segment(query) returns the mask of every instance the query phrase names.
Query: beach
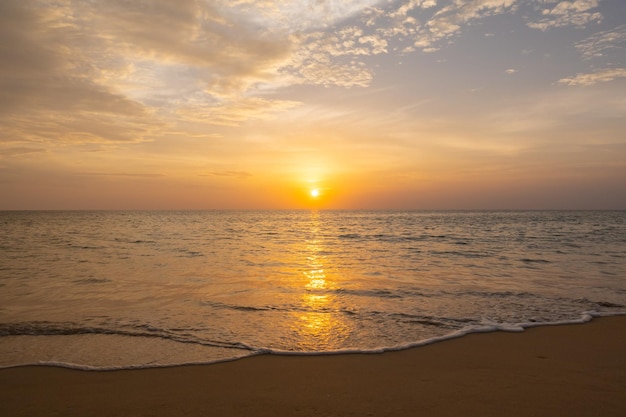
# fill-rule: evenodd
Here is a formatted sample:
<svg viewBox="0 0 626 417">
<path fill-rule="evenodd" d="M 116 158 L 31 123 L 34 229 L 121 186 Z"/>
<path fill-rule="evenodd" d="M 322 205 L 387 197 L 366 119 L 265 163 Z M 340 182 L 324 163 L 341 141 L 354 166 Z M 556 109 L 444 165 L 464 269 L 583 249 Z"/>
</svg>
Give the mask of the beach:
<svg viewBox="0 0 626 417">
<path fill-rule="evenodd" d="M 442 416 L 622 416 L 626 407 L 626 316 L 597 318 L 586 324 L 535 327 L 522 332 L 499 332 L 475 334 L 407 350 L 377 354 L 350 354 L 310 356 L 261 355 L 234 361 L 207 365 L 115 371 L 85 371 L 45 366 L 14 367 L 0 370 L 0 414 L 4 416 L 294 416 L 402 416 L 417 415 Z"/>
</svg>

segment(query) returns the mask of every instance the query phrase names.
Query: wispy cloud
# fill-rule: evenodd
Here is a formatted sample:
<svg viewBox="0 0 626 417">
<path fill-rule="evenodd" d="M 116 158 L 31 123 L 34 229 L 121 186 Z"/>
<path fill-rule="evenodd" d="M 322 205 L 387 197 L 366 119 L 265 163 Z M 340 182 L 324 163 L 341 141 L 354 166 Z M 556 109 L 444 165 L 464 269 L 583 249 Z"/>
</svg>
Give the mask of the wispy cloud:
<svg viewBox="0 0 626 417">
<path fill-rule="evenodd" d="M 65 14 L 68 2 L 60 3 L 59 8 L 47 8 L 35 1 L 18 1 L 8 0 L 0 3 L 0 37 L 11 44 L 11 48 L 0 48 L 0 141 L 22 139 L 37 141 L 62 140 L 70 142 L 91 141 L 115 141 L 130 142 L 143 140 L 145 134 L 154 124 L 144 106 L 109 87 L 94 81 L 94 63 L 86 59 L 74 49 L 73 43 L 82 37 L 75 24 L 70 23 L 71 13 Z"/>
<path fill-rule="evenodd" d="M 217 0 L 218 3 L 225 6 L 233 12 L 243 15 L 255 23 L 262 26 L 272 28 L 277 31 L 292 33 L 302 31 L 308 31 L 331 26 L 338 22 L 361 12 L 365 9 L 380 2 L 380 0 L 303 0 L 299 1 L 287 0 Z"/>
<path fill-rule="evenodd" d="M 239 16 L 227 13 L 212 3 L 185 0 L 175 3 L 164 0 L 150 1 L 150 7 L 145 7 L 143 3 L 113 0 L 99 3 L 83 15 L 84 27 L 91 27 L 90 36 L 95 37 L 107 46 L 107 52 L 114 58 L 147 60 L 155 64 L 180 63 L 189 67 L 205 70 L 197 73 L 197 82 L 204 84 L 208 93 L 221 96 L 234 94 L 244 91 L 253 84 L 267 79 L 288 55 L 291 46 L 288 37 L 275 35 L 268 31 L 249 24 Z"/>
<path fill-rule="evenodd" d="M 529 27 L 542 30 L 546 30 L 552 28 L 566 26 L 574 26 L 583 27 L 592 22 L 600 22 L 603 18 L 601 13 L 592 9 L 598 8 L 599 0 L 578 0 L 570 1 L 548 0 L 535 0 L 536 3 L 543 6 L 545 3 L 545 8 L 542 9 L 542 18 L 536 21 L 532 21 L 527 23 Z"/>
<path fill-rule="evenodd" d="M 200 176 L 210 176 L 225 177 L 229 177 L 241 179 L 247 178 L 252 176 L 252 174 L 248 172 L 244 171 L 239 171 L 225 170 L 223 171 L 214 171 L 204 174 L 200 174 Z"/>
<path fill-rule="evenodd" d="M 566 84 L 572 86 L 590 86 L 599 83 L 612 81 L 616 79 L 626 77 L 626 68 L 615 68 L 613 69 L 604 69 L 591 73 L 580 73 L 575 76 L 561 79 L 558 82 L 562 84 Z"/>
<path fill-rule="evenodd" d="M 626 47 L 626 25 L 622 25 L 613 29 L 599 32 L 581 41 L 576 43 L 576 47 L 582 54 L 585 59 L 589 59 L 601 57 L 609 52 L 613 54 L 618 53 L 623 54 Z"/>
<path fill-rule="evenodd" d="M 182 120 L 211 125 L 228 126 L 235 127 L 248 120 L 270 119 L 280 112 L 294 108 L 302 104 L 296 101 L 280 100 L 273 100 L 256 97 L 246 97 L 210 106 L 200 105 L 196 105 L 181 107 L 176 111 L 180 121 Z"/>
<path fill-rule="evenodd" d="M 10 148 L 0 149 L 0 158 L 9 158 L 18 156 L 23 155 L 27 155 L 47 152 L 47 150 L 43 148 L 18 147 L 8 147 Z"/>
<path fill-rule="evenodd" d="M 156 173 L 139 173 L 117 172 L 83 172 L 78 175 L 92 176 L 115 177 L 126 177 L 147 178 L 151 178 L 164 177 L 164 174 Z"/>
<path fill-rule="evenodd" d="M 432 45 L 442 40 L 446 40 L 460 32 L 465 24 L 475 20 L 491 16 L 513 10 L 517 0 L 474 0 L 466 2 L 455 1 L 437 11 L 425 24 L 418 32 L 414 44 L 416 47 L 424 49 L 433 47 Z"/>
</svg>

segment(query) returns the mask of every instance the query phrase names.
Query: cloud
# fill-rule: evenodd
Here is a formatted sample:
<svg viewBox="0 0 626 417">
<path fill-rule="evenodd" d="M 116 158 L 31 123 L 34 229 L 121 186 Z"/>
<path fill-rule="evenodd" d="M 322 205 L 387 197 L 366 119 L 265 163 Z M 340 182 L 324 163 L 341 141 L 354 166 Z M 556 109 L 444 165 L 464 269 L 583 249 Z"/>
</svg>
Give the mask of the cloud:
<svg viewBox="0 0 626 417">
<path fill-rule="evenodd" d="M 130 2 L 123 0 L 98 1 L 92 9 L 84 10 L 81 15 L 85 26 L 93 28 L 91 35 L 97 38 L 106 45 L 106 51 L 114 57 L 132 61 L 137 59 L 146 60 L 158 65 L 177 63 L 202 70 L 197 73 L 197 81 L 205 84 L 207 93 L 219 96 L 231 96 L 243 92 L 255 83 L 268 80 L 289 54 L 291 46 L 289 38 L 275 34 L 270 30 L 251 24 L 241 16 L 228 12 L 227 7 L 218 8 L 219 2 L 211 3 L 188 0 L 173 3 L 168 0 L 158 0 Z"/>
<path fill-rule="evenodd" d="M 290 74 L 294 83 L 316 84 L 328 86 L 333 85 L 346 87 L 361 86 L 369 86 L 373 78 L 373 73 L 360 57 L 365 57 L 388 53 L 390 41 L 400 37 L 409 37 L 413 39 L 413 45 L 400 49 L 407 53 L 419 48 L 424 52 L 433 52 L 439 49 L 438 42 L 448 39 L 462 30 L 462 26 L 473 20 L 478 19 L 512 10 L 517 0 L 474 0 L 467 2 L 456 1 L 435 11 L 436 2 L 431 0 L 408 0 L 387 6 L 379 2 L 379 7 L 366 7 L 359 16 L 362 27 L 357 26 L 339 27 L 334 31 L 318 31 L 300 34 L 293 38 L 300 47 L 292 57 L 291 62 L 279 70 L 284 74 Z M 422 25 L 413 14 L 427 10 L 432 16 Z M 349 57 L 351 61 L 337 59 L 341 57 Z"/>
<path fill-rule="evenodd" d="M 476 0 L 464 1 L 456 0 L 437 11 L 418 32 L 415 38 L 414 46 L 423 49 L 432 49 L 434 44 L 441 41 L 446 40 L 460 32 L 464 25 L 474 20 L 479 19 L 513 10 L 517 0 Z"/>
<path fill-rule="evenodd" d="M 196 81 L 204 85 L 209 94 L 223 95 L 242 92 L 252 84 L 270 78 L 276 68 L 289 53 L 291 44 L 287 37 L 274 36 L 271 32 L 252 26 L 241 20 L 228 20 L 220 10 L 208 3 L 192 0 L 181 0 L 174 4 L 168 0 L 149 0 L 136 1 L 114 0 L 87 2 L 75 0 L 65 0 L 61 11 L 41 0 L 27 0 L 23 2 L 8 0 L 10 7 L 35 15 L 39 19 L 31 19 L 30 26 L 37 34 L 32 43 L 44 51 L 27 52 L 23 55 L 55 58 L 73 75 L 79 73 L 92 79 L 111 81 L 122 78 L 118 85 L 128 86 L 123 81 L 137 82 L 144 81 L 149 85 L 150 77 L 141 77 L 142 64 L 153 70 L 178 64 L 200 70 L 195 73 Z M 11 28 L 11 34 L 33 39 L 30 28 L 14 23 Z"/>
<path fill-rule="evenodd" d="M 599 0 L 577 0 L 573 1 L 537 0 L 535 1 L 540 4 L 552 4 L 556 3 L 555 7 L 542 9 L 542 13 L 545 17 L 533 22 L 528 22 L 527 25 L 532 28 L 539 29 L 544 31 L 553 27 L 573 26 L 584 27 L 592 22 L 598 22 L 602 21 L 603 17 L 601 13 L 590 10 L 598 7 Z"/>
<path fill-rule="evenodd" d="M 92 81 L 91 65 L 74 52 L 67 44 L 66 40 L 71 40 L 79 35 L 75 28 L 56 21 L 54 10 L 38 9 L 38 2 L 27 0 L 21 1 L 7 0 L 0 3 L 0 36 L 6 45 L 0 49 L 0 115 L 24 109 L 53 109 L 71 112 L 86 108 L 91 111 L 112 114 L 142 114 L 142 106 Z"/>
<path fill-rule="evenodd" d="M 252 174 L 248 172 L 244 171 L 238 171 L 227 170 L 223 171 L 216 171 L 210 172 L 206 174 L 200 174 L 200 176 L 211 176 L 226 177 L 230 177 L 240 179 L 248 178 L 252 176 Z"/>
<path fill-rule="evenodd" d="M 604 56 L 608 51 L 612 52 L 623 51 L 626 46 L 626 25 L 622 25 L 613 29 L 596 33 L 580 42 L 576 43 L 576 47 L 582 54 L 585 59 L 590 59 Z"/>
<path fill-rule="evenodd" d="M 299 2 L 287 0 L 217 0 L 211 1 L 129 0 L 5 0 L 0 2 L 0 38 L 6 41 L 0 47 L 0 140 L 17 149 L 50 148 L 59 144 L 90 143 L 132 143 L 162 140 L 163 136 L 211 141 L 219 134 L 248 122 L 272 119 L 301 105 L 300 101 L 285 99 L 297 89 L 280 89 L 297 85 L 351 88 L 368 87 L 374 83 L 376 65 L 384 65 L 386 55 L 416 51 L 432 52 L 442 49 L 467 27 L 499 14 L 513 14 L 527 4 L 519 0 L 414 0 L 392 1 L 358 0 L 310 0 Z M 533 23 L 550 27 L 596 19 L 597 0 L 558 1 L 542 0 L 531 4 L 547 11 Z M 626 35 L 623 25 L 611 31 L 601 32 L 576 45 L 584 56 L 596 56 L 621 49 Z M 559 81 L 563 84 L 581 85 L 583 74 Z M 600 80 L 600 72 L 586 76 Z"/>
<path fill-rule="evenodd" d="M 0 50 L 0 141 L 14 141 L 18 140 L 39 142 L 52 140 L 75 141 L 89 140 L 100 141 L 141 141 L 149 125 L 149 115 L 143 105 L 104 85 L 99 84 L 93 80 L 93 64 L 76 51 L 72 44 L 80 37 L 80 31 L 69 22 L 71 14 L 66 9 L 68 2 L 59 2 L 58 8 L 45 8 L 39 1 L 25 0 L 21 1 L 7 0 L 0 3 L 0 37 L 5 41 Z"/>
<path fill-rule="evenodd" d="M 275 116 L 276 113 L 294 108 L 302 104 L 296 101 L 282 100 L 272 100 L 255 97 L 248 98 L 242 98 L 212 106 L 207 106 L 197 105 L 179 108 L 176 113 L 181 120 L 199 123 L 224 126 L 236 126 L 248 120 L 254 120 L 269 119 Z"/>
<path fill-rule="evenodd" d="M 289 76 L 289 82 L 293 84 L 306 84 L 347 87 L 367 87 L 373 79 L 373 73 L 360 58 L 387 53 L 387 41 L 375 33 L 367 34 L 360 28 L 353 26 L 349 26 L 333 32 L 314 32 L 297 36 L 297 42 L 301 45 L 292 57 L 290 63 L 279 70 L 281 74 Z"/>
<path fill-rule="evenodd" d="M 246 20 L 218 9 L 219 2 L 152 0 L 125 1 L 119 0 L 98 1 L 58 0 L 52 3 L 44 0 L 5 0 L 0 3 L 0 38 L 4 40 L 0 50 L 0 142 L 9 142 L 27 148 L 33 143 L 50 145 L 64 143 L 127 143 L 156 140 L 165 129 L 171 131 L 178 123 L 171 117 L 182 114 L 190 117 L 195 106 L 197 115 L 210 108 L 217 124 L 234 125 L 245 120 L 269 117 L 272 113 L 293 107 L 295 102 L 256 98 L 248 93 L 258 85 L 271 82 L 291 52 L 292 42 L 290 38 L 250 24 Z"/>
<path fill-rule="evenodd" d="M 335 63 L 327 56 L 321 56 L 316 59 L 310 59 L 298 64 L 291 73 L 294 84 L 303 84 L 322 85 L 326 87 L 335 86 L 350 88 L 351 87 L 365 87 L 369 86 L 374 77 L 372 72 L 365 63 L 357 61 L 352 61 L 346 64 L 342 63 Z M 293 68 L 286 67 L 284 70 L 288 75 Z"/>
<path fill-rule="evenodd" d="M 389 14 L 393 18 L 401 17 L 404 18 L 412 11 L 416 9 L 427 9 L 433 7 L 437 4 L 435 0 L 408 0 L 410 1 L 401 2 L 398 8 L 394 11 Z"/>
<path fill-rule="evenodd" d="M 615 68 L 613 69 L 604 69 L 591 73 L 580 73 L 573 77 L 561 79 L 558 82 L 562 84 L 566 84 L 572 86 L 588 86 L 603 82 L 609 82 L 619 78 L 626 78 L 626 68 Z"/>
<path fill-rule="evenodd" d="M 411 34 L 415 34 L 416 30 L 419 25 L 416 19 L 411 15 L 417 10 L 423 10 L 435 7 L 438 3 L 434 0 L 409 0 L 397 2 L 390 8 L 385 9 L 376 7 L 372 7 L 365 9 L 361 15 L 361 21 L 368 27 L 376 26 L 379 33 L 384 34 L 385 37 L 390 37 L 398 35 L 406 36 Z"/>
<path fill-rule="evenodd" d="M 365 34 L 361 28 L 354 26 L 350 26 L 331 32 L 314 32 L 302 37 L 302 46 L 305 50 L 305 54 L 309 56 L 317 54 L 322 54 L 334 57 L 347 56 L 366 56 L 375 55 L 387 52 L 387 41 L 375 33 L 371 34 Z"/>
<path fill-rule="evenodd" d="M 10 158 L 22 155 L 27 155 L 31 154 L 44 153 L 48 150 L 41 148 L 19 147 L 9 147 L 11 148 L 0 149 L 0 159 L 5 158 Z"/>
<path fill-rule="evenodd" d="M 83 172 L 78 175 L 90 176 L 94 176 L 117 177 L 126 177 L 147 178 L 151 178 L 164 177 L 164 174 L 154 173 L 137 173 L 115 172 Z"/>
<path fill-rule="evenodd" d="M 226 5 L 233 11 L 264 27 L 273 28 L 278 31 L 292 33 L 302 31 L 309 31 L 332 26 L 337 23 L 363 11 L 363 10 L 380 2 L 380 0 L 301 0 L 297 1 L 289 0 L 222 0 L 218 3 Z"/>
</svg>

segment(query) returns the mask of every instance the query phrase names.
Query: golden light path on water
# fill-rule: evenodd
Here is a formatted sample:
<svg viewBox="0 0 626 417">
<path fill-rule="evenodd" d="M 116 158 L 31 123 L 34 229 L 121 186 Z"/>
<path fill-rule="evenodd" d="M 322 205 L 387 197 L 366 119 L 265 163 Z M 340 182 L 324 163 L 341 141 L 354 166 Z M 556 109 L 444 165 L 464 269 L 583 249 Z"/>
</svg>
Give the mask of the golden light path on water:
<svg viewBox="0 0 626 417">
<path fill-rule="evenodd" d="M 351 328 L 343 318 L 339 306 L 337 295 L 333 290 L 338 288 L 337 282 L 326 274 L 327 259 L 324 254 L 325 250 L 322 241 L 318 239 L 320 232 L 320 217 L 318 211 L 312 211 L 309 238 L 305 240 L 302 254 L 306 259 L 306 269 L 303 273 L 306 279 L 304 283 L 304 292 L 301 298 L 302 311 L 294 325 L 294 331 L 299 334 L 300 342 L 300 347 L 312 350 L 318 350 L 326 346 L 338 345 L 338 342 L 349 337 Z"/>
</svg>

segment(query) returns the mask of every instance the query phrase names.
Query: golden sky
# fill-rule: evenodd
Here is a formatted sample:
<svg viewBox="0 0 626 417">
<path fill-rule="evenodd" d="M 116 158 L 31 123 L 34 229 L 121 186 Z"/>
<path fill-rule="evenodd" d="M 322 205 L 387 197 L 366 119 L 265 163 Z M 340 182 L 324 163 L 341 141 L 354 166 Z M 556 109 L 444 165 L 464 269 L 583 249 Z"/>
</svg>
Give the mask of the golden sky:
<svg viewBox="0 0 626 417">
<path fill-rule="evenodd" d="M 622 0 L 259 0 L 1 0 L 0 5 L 0 209 L 127 209 L 284 208 L 509 209 L 522 208 L 625 209 L 626 199 L 626 1 Z"/>
</svg>

